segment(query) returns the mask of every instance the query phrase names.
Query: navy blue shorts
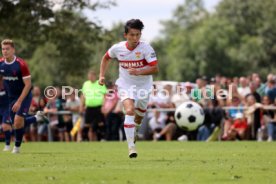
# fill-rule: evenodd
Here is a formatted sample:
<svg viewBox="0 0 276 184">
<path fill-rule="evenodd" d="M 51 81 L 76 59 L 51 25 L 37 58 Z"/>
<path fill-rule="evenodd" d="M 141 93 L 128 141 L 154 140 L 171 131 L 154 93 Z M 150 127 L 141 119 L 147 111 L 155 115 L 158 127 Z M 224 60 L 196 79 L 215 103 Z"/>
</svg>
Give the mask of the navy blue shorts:
<svg viewBox="0 0 276 184">
<path fill-rule="evenodd" d="M 9 109 L 9 105 L 3 107 L 2 105 L 0 108 L 0 121 L 1 121 L 0 123 L 5 123 L 9 124 L 11 123 L 10 118 Z"/>
<path fill-rule="evenodd" d="M 25 98 L 22 103 L 19 109 L 16 113 L 12 111 L 12 108 L 13 106 L 16 102 L 18 98 L 14 98 L 10 99 L 9 110 L 10 110 L 10 114 L 12 122 L 13 123 L 15 115 L 17 115 L 25 118 L 28 117 L 28 114 L 32 99 L 32 95 L 30 92 Z"/>
</svg>

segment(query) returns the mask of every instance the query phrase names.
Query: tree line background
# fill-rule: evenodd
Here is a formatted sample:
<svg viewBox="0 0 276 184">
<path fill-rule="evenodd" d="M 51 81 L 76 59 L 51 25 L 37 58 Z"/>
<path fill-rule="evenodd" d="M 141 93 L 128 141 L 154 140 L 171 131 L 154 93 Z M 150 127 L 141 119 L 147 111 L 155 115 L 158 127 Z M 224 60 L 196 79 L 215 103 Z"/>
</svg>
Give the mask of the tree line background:
<svg viewBox="0 0 276 184">
<path fill-rule="evenodd" d="M 222 0 L 213 12 L 208 12 L 204 7 L 203 0 L 183 0 L 182 4 L 176 7 L 171 18 L 162 21 L 163 29 L 159 37 L 151 43 L 155 49 L 159 60 L 160 70 L 159 74 L 155 76 L 155 80 L 194 81 L 199 75 L 206 75 L 210 77 L 219 74 L 232 77 L 246 75 L 257 71 L 263 78 L 270 72 L 276 73 L 276 23 L 276 0 Z M 59 2 L 59 8 L 54 10 L 55 3 L 51 0 L 0 0 L 0 39 L 11 38 L 16 42 L 17 54 L 26 60 L 31 70 L 33 83 L 44 87 L 50 85 L 68 85 L 79 88 L 86 79 L 87 70 L 92 69 L 98 71 L 101 57 L 111 45 L 123 39 L 123 23 L 119 22 L 110 30 L 105 29 L 98 23 L 87 19 L 82 12 L 87 8 L 94 12 L 101 8 L 111 8 L 116 6 L 116 1 L 109 0 L 92 3 L 86 0 L 64 0 Z M 107 78 L 112 81 L 116 80 L 118 73 L 118 66 L 117 62 L 111 62 L 111 71 L 107 73 Z"/>
</svg>

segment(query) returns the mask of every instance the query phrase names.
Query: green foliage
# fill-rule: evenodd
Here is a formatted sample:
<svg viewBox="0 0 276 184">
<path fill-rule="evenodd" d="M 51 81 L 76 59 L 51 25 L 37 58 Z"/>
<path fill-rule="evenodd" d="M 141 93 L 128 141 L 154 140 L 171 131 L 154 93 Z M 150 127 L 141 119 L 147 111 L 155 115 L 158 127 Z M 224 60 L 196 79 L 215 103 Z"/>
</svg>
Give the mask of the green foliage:
<svg viewBox="0 0 276 184">
<path fill-rule="evenodd" d="M 163 33 L 165 36 L 154 43 L 155 46 L 160 45 L 164 48 L 156 47 L 157 53 L 159 53 L 161 71 L 159 78 L 165 80 L 176 80 L 180 81 L 195 80 L 197 76 L 202 75 L 213 76 L 218 73 L 228 76 L 239 76 L 257 72 L 264 76 L 270 72 L 275 72 L 274 66 L 276 61 L 276 24 L 274 20 L 276 13 L 276 0 L 270 0 L 263 1 L 259 0 L 254 1 L 250 0 L 223 0 L 217 8 L 216 12 L 208 13 L 204 10 L 201 0 L 190 0 L 177 7 L 174 13 L 174 17 L 170 20 L 163 22 L 164 28 Z"/>
<path fill-rule="evenodd" d="M 99 8 L 108 8 L 116 3 L 109 0 L 91 3 L 90 1 L 82 0 L 75 1 L 71 0 L 59 1 L 58 5 L 55 1 L 43 0 L 39 1 L 19 0 L 2 0 L 0 3 L 0 25 L 5 25 L 0 27 L 0 39 L 9 38 L 13 39 L 16 44 L 17 54 L 21 57 L 27 60 L 30 67 L 33 78 L 33 82 L 38 85 L 44 86 L 49 85 L 68 85 L 80 87 L 84 80 L 86 80 L 86 73 L 93 63 L 90 62 L 94 57 L 98 48 L 96 44 L 100 41 L 103 30 L 98 24 L 87 20 L 80 12 L 82 9 L 87 8 L 95 12 Z M 54 11 L 55 6 L 59 7 L 56 10 Z"/>
<path fill-rule="evenodd" d="M 90 64 L 95 71 L 99 72 L 100 67 L 100 63 L 103 56 L 112 45 L 125 39 L 123 36 L 124 30 L 124 23 L 120 22 L 117 23 L 113 25 L 111 30 L 105 30 L 101 33 L 100 38 L 95 44 L 96 46 L 93 48 L 95 49 L 95 53 L 92 58 Z M 116 60 L 112 60 L 109 64 L 108 72 L 106 74 L 106 80 L 114 82 L 118 77 L 118 67 L 119 69 L 118 63 Z"/>
<path fill-rule="evenodd" d="M 156 78 L 160 80 L 174 80 L 181 81 L 194 80 L 200 75 L 213 76 L 218 73 L 228 76 L 239 76 L 257 72 L 264 77 L 267 73 L 276 72 L 276 22 L 276 0 L 242 0 L 222 0 L 214 12 L 207 12 L 204 7 L 203 0 L 187 0 L 176 8 L 171 19 L 162 22 L 163 26 L 162 36 L 152 43 L 159 59 L 160 71 Z M 57 10 L 55 1 L 45 0 L 36 1 L 32 0 L 0 0 L 0 39 L 11 38 L 16 42 L 17 55 L 28 61 L 35 84 L 44 86 L 49 85 L 70 85 L 78 88 L 86 79 L 86 73 L 91 68 L 98 72 L 101 59 L 109 47 L 119 41 L 124 40 L 123 33 L 123 23 L 114 24 L 112 30 L 105 30 L 97 23 L 88 20 L 81 14 L 81 10 L 87 8 L 94 12 L 99 8 L 108 8 L 116 4 L 111 0 L 93 2 L 84 0 L 75 1 L 71 0 L 60 1 Z M 111 61 L 106 80 L 114 81 L 118 75 L 118 63 Z"/>
</svg>

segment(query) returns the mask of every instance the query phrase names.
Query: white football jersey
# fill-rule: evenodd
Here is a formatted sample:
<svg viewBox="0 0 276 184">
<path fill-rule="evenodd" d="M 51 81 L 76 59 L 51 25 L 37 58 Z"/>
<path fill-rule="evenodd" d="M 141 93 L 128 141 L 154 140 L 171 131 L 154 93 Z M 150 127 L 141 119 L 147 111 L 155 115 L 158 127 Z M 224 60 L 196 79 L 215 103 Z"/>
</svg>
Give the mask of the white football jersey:
<svg viewBox="0 0 276 184">
<path fill-rule="evenodd" d="M 144 69 L 157 64 L 157 58 L 155 52 L 151 46 L 147 43 L 143 42 L 139 42 L 139 43 L 135 49 L 131 50 L 127 47 L 127 41 L 123 41 L 118 43 L 114 45 L 107 51 L 106 56 L 106 57 L 111 58 L 115 58 L 118 60 L 119 64 L 119 77 L 116 82 L 116 85 L 123 88 L 128 88 L 134 85 L 139 89 L 151 89 L 152 85 L 152 75 L 137 75 L 139 76 L 129 74 L 128 71 L 129 68 Z"/>
</svg>

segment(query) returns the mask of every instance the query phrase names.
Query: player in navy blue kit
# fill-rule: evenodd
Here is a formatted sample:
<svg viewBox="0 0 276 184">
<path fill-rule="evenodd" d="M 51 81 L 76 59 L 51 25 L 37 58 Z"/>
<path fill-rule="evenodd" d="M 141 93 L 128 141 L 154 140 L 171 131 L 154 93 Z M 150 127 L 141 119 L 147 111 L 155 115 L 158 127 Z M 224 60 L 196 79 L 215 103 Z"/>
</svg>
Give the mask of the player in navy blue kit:
<svg viewBox="0 0 276 184">
<path fill-rule="evenodd" d="M 42 113 L 40 112 L 37 113 L 36 116 L 29 116 L 28 113 L 31 103 L 32 98 L 31 89 L 32 89 L 31 76 L 26 62 L 22 59 L 15 56 L 15 49 L 13 41 L 8 39 L 4 39 L 1 43 L 3 59 L 0 62 L 0 75 L 2 75 L 4 81 L 4 85 L 7 91 L 9 100 L 9 110 L 11 121 L 13 124 L 15 135 L 15 145 L 13 149 L 12 153 L 19 153 L 24 133 L 24 123 L 30 123 L 35 122 L 40 119 L 44 118 Z"/>
<path fill-rule="evenodd" d="M 11 133 L 12 129 L 11 124 L 9 113 L 9 105 L 8 96 L 6 90 L 5 90 L 2 78 L 0 76 L 0 124 L 2 124 L 2 128 L 5 135 L 5 146 L 3 150 L 4 151 L 9 151 L 10 149 L 10 145 Z"/>
</svg>

